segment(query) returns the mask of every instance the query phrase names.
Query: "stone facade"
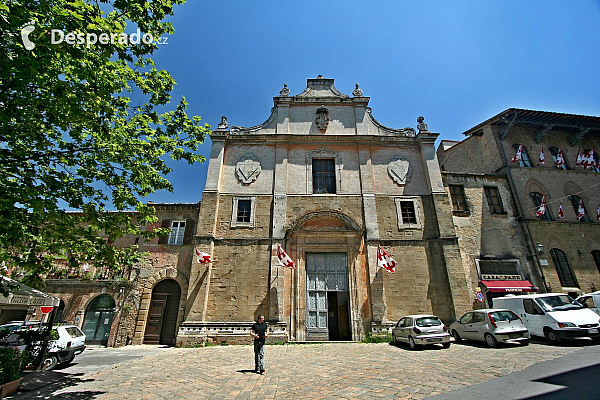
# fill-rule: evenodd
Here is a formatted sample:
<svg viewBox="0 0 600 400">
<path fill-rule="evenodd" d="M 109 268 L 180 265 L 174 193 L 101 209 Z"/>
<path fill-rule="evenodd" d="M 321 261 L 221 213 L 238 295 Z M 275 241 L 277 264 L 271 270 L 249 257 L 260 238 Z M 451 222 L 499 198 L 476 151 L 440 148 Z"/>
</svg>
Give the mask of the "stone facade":
<svg viewBox="0 0 600 400">
<path fill-rule="evenodd" d="M 578 151 L 584 152 L 591 149 L 600 150 L 600 117 L 596 117 L 514 109 L 509 109 L 465 132 L 468 137 L 461 142 L 442 141 L 438 149 L 438 158 L 443 171 L 477 174 L 491 174 L 506 179 L 502 189 L 503 197 L 512 197 L 514 204 L 510 223 L 518 227 L 525 242 L 521 246 L 516 236 L 511 236 L 513 229 L 490 229 L 488 239 L 480 241 L 482 246 L 506 244 L 514 253 L 509 256 L 519 259 L 525 276 L 530 279 L 543 291 L 562 292 L 576 294 L 597 290 L 600 286 L 600 226 L 596 216 L 600 201 L 599 166 L 587 169 L 576 165 Z M 583 201 L 590 222 L 579 220 L 571 200 L 575 196 Z M 548 216 L 536 217 L 536 211 L 540 208 L 532 196 L 535 192 L 546 198 Z M 566 163 L 566 169 L 557 167 L 550 147 L 561 150 Z M 524 160 L 510 162 L 520 144 L 522 144 Z M 466 241 L 474 232 L 463 235 L 459 227 L 460 241 Z M 539 159 L 543 148 L 546 164 L 541 166 Z M 495 216 L 494 222 L 509 222 L 502 217 Z M 565 218 L 560 218 L 558 213 L 561 202 Z"/>
<path fill-rule="evenodd" d="M 320 77 L 307 80 L 307 89 L 292 97 L 286 87 L 274 99 L 274 107 L 268 121 L 250 128 L 229 125 L 225 117 L 211 137 L 212 148 L 195 239 L 198 249 L 211 255 L 212 263 L 205 265 L 192 263 L 185 319 L 178 330 L 177 345 L 187 345 L 208 340 L 236 342 L 250 341 L 249 325 L 260 314 L 264 314 L 275 333 L 270 340 L 327 340 L 339 336 L 349 340 L 361 340 L 368 332 L 386 330 L 401 317 L 409 313 L 435 313 L 448 322 L 470 307 L 473 294 L 469 292 L 448 198 L 443 185 L 434 146 L 438 134 L 430 132 L 421 118 L 418 128 L 390 129 L 372 118 L 368 97 L 355 89 L 353 98 L 338 91 L 330 79 Z M 383 246 L 398 262 L 396 274 L 390 274 L 376 267 L 377 246 Z M 296 264 L 296 270 L 278 266 L 277 249 L 279 243 Z M 319 162 L 330 164 L 328 189 L 320 187 Z M 409 207 L 415 214 L 404 222 L 400 207 Z M 333 269 L 340 280 L 333 284 Z"/>
</svg>

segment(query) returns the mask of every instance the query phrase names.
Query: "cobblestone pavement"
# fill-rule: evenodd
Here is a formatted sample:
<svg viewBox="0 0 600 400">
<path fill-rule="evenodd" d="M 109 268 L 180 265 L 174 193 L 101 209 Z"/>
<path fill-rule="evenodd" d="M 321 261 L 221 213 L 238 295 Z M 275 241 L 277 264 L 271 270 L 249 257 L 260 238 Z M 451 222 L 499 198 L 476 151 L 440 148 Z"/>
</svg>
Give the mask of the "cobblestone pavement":
<svg viewBox="0 0 600 400">
<path fill-rule="evenodd" d="M 526 347 L 514 345 L 492 349 L 476 344 L 454 344 L 448 349 L 432 348 L 414 352 L 405 347 L 388 344 L 340 343 L 335 344 L 283 345 L 266 346 L 265 359 L 266 375 L 253 374 L 253 348 L 249 346 L 227 346 L 200 348 L 173 348 L 103 371 L 65 380 L 57 387 L 47 387 L 45 393 L 22 393 L 15 398 L 37 398 L 96 399 L 274 399 L 365 399 L 370 398 L 420 399 L 481 382 L 524 369 L 532 364 L 570 354 L 583 349 L 588 343 L 563 346 L 551 346 L 539 341 Z"/>
</svg>

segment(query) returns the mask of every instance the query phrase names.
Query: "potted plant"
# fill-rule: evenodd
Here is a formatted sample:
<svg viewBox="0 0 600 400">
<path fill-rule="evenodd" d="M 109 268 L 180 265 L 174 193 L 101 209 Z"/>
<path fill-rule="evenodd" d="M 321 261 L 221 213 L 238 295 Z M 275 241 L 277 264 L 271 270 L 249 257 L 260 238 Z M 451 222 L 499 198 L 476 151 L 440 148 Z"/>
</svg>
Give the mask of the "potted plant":
<svg viewBox="0 0 600 400">
<path fill-rule="evenodd" d="M 18 348 L 4 347 L 0 347 L 0 398 L 3 398 L 16 392 L 22 379 L 22 355 Z"/>
</svg>

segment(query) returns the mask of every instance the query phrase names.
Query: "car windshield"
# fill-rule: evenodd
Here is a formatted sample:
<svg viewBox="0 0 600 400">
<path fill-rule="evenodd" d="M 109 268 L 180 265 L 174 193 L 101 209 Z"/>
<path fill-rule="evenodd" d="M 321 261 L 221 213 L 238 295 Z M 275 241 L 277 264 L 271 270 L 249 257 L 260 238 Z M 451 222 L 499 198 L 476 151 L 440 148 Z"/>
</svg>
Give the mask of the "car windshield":
<svg viewBox="0 0 600 400">
<path fill-rule="evenodd" d="M 421 318 L 417 318 L 416 323 L 417 326 L 421 327 L 434 326 L 438 326 L 442 325 L 442 322 L 436 317 L 425 317 Z"/>
<path fill-rule="evenodd" d="M 580 309 L 584 307 L 567 295 L 558 295 L 556 296 L 539 297 L 537 300 L 546 311 L 560 311 L 567 310 Z"/>
<path fill-rule="evenodd" d="M 517 315 L 510 311 L 496 311 L 498 312 L 493 312 L 489 314 L 494 318 L 495 321 L 512 321 L 520 319 Z"/>
</svg>

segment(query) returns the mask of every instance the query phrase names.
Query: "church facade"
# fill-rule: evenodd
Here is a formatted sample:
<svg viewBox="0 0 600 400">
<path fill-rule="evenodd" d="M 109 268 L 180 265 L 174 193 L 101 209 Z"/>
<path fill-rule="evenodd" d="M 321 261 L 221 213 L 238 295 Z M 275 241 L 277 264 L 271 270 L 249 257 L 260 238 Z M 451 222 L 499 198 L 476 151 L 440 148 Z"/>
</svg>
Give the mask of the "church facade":
<svg viewBox="0 0 600 400">
<path fill-rule="evenodd" d="M 385 331 L 402 316 L 411 313 L 432 313 L 447 321 L 452 321 L 462 312 L 472 308 L 474 295 L 468 284 L 470 271 L 464 268 L 453 222 L 451 202 L 445 190 L 434 146 L 438 134 L 430 132 L 421 116 L 417 128 L 392 129 L 383 125 L 372 116 L 369 101 L 357 84 L 350 97 L 335 88 L 333 79 L 308 79 L 305 91 L 292 96 L 286 84 L 275 99 L 268 121 L 252 127 L 230 126 L 225 117 L 213 133 L 207 180 L 203 195 L 194 237 L 195 248 L 211 256 L 212 262 L 207 265 L 192 261 L 183 320 L 179 325 L 176 343 L 181 346 L 212 340 L 236 343 L 248 340 L 251 322 L 262 313 L 273 329 L 273 340 L 315 341 L 324 340 L 361 340 L 367 333 Z M 395 274 L 376 267 L 378 246 L 384 249 L 397 261 Z M 294 260 L 295 268 L 282 267 L 277 256 L 278 245 Z"/>
</svg>

